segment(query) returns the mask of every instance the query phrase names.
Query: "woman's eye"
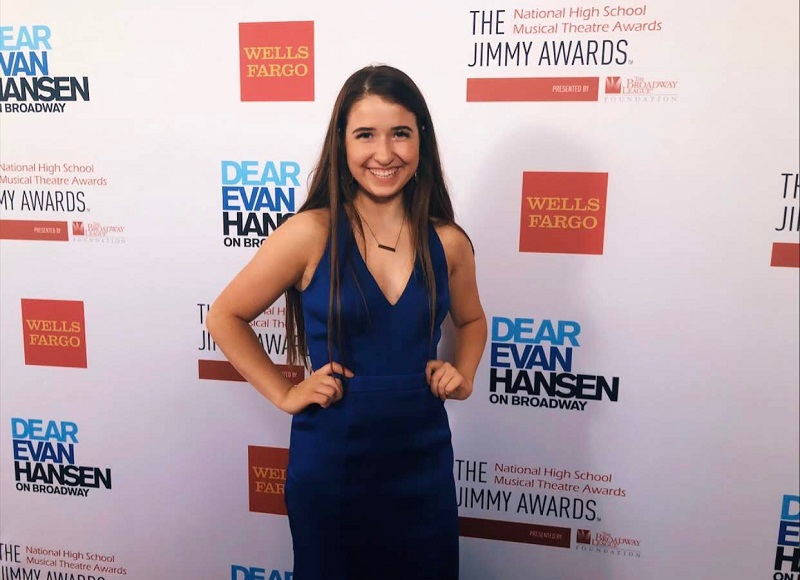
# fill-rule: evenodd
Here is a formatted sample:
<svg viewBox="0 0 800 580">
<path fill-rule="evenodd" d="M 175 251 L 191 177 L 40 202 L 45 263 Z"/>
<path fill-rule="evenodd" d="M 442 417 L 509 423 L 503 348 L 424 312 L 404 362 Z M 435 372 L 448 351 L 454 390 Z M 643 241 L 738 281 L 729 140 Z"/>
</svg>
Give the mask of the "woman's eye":
<svg viewBox="0 0 800 580">
<path fill-rule="evenodd" d="M 402 130 L 401 131 L 397 131 L 395 134 L 396 137 L 404 138 L 408 138 L 410 137 L 410 133 L 408 131 Z"/>
<path fill-rule="evenodd" d="M 356 134 L 356 139 L 362 139 L 371 137 L 371 133 L 365 132 L 360 133 Z"/>
</svg>

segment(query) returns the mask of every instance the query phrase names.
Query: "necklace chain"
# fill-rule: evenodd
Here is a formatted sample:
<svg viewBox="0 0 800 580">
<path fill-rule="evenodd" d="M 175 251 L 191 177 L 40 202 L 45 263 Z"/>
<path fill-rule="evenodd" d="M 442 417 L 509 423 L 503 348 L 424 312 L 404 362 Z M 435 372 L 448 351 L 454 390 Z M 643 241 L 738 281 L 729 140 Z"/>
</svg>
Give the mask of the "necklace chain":
<svg viewBox="0 0 800 580">
<path fill-rule="evenodd" d="M 379 248 L 387 251 L 396 252 L 397 245 L 405 223 L 405 215 L 404 217 L 395 242 L 394 247 L 389 246 L 382 244 L 378 241 L 376 236 L 374 232 L 368 222 L 360 215 L 362 221 L 366 224 L 368 229 L 372 235 L 376 242 Z"/>
</svg>

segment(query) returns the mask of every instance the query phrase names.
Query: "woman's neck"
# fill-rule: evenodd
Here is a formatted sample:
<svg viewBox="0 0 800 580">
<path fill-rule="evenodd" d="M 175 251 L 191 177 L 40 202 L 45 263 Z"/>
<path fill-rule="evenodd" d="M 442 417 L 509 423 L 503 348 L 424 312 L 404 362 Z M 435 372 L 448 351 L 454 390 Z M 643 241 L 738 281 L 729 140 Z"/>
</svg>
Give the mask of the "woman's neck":
<svg viewBox="0 0 800 580">
<path fill-rule="evenodd" d="M 377 199 L 361 191 L 359 191 L 354 200 L 355 209 L 361 217 L 367 221 L 373 229 L 380 228 L 394 228 L 405 219 L 405 211 L 403 200 L 402 192 L 388 199 Z"/>
</svg>

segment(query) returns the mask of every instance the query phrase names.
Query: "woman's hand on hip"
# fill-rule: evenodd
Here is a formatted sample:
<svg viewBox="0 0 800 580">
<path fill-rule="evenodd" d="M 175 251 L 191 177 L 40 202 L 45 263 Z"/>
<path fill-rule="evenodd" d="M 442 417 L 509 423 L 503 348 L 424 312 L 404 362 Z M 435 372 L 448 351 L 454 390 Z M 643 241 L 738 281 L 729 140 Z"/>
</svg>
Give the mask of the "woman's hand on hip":
<svg viewBox="0 0 800 580">
<path fill-rule="evenodd" d="M 355 375 L 349 369 L 345 369 L 341 364 L 333 362 L 325 365 L 298 384 L 291 387 L 286 393 L 279 407 L 284 411 L 293 415 L 299 413 L 311 404 L 317 404 L 324 408 L 327 408 L 341 399 L 343 395 L 342 383 L 340 379 L 332 375 L 335 373 L 349 378 Z"/>
<path fill-rule="evenodd" d="M 428 384 L 432 393 L 443 401 L 449 398 L 460 400 L 466 399 L 471 393 L 473 387 L 471 381 L 464 377 L 460 371 L 454 366 L 448 362 L 437 360 L 432 360 L 427 362 L 425 374 Z"/>
</svg>

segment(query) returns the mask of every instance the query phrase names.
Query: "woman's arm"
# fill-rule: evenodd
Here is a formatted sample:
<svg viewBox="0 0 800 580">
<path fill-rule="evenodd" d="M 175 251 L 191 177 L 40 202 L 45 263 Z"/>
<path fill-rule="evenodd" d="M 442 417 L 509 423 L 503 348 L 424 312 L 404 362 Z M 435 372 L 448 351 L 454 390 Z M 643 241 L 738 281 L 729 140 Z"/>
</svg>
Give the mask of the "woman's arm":
<svg viewBox="0 0 800 580">
<path fill-rule="evenodd" d="M 450 313 L 455 329 L 455 356 L 452 366 L 445 363 L 428 365 L 432 391 L 443 397 L 462 400 L 471 395 L 476 371 L 483 353 L 487 337 L 487 322 L 480 300 L 477 286 L 475 262 L 471 244 L 462 232 L 451 226 L 444 226 L 437 230 L 445 250 L 448 263 L 450 296 Z M 453 366 L 452 370 L 446 367 Z"/>
<path fill-rule="evenodd" d="M 267 355 L 249 323 L 269 307 L 291 286 L 306 286 L 324 250 L 327 237 L 327 216 L 322 212 L 309 211 L 295 215 L 269 235 L 251 261 L 232 280 L 212 305 L 207 318 L 207 329 L 228 360 L 251 385 L 275 405 L 288 412 L 298 412 L 298 401 L 288 401 L 287 396 L 293 387 Z"/>
</svg>

